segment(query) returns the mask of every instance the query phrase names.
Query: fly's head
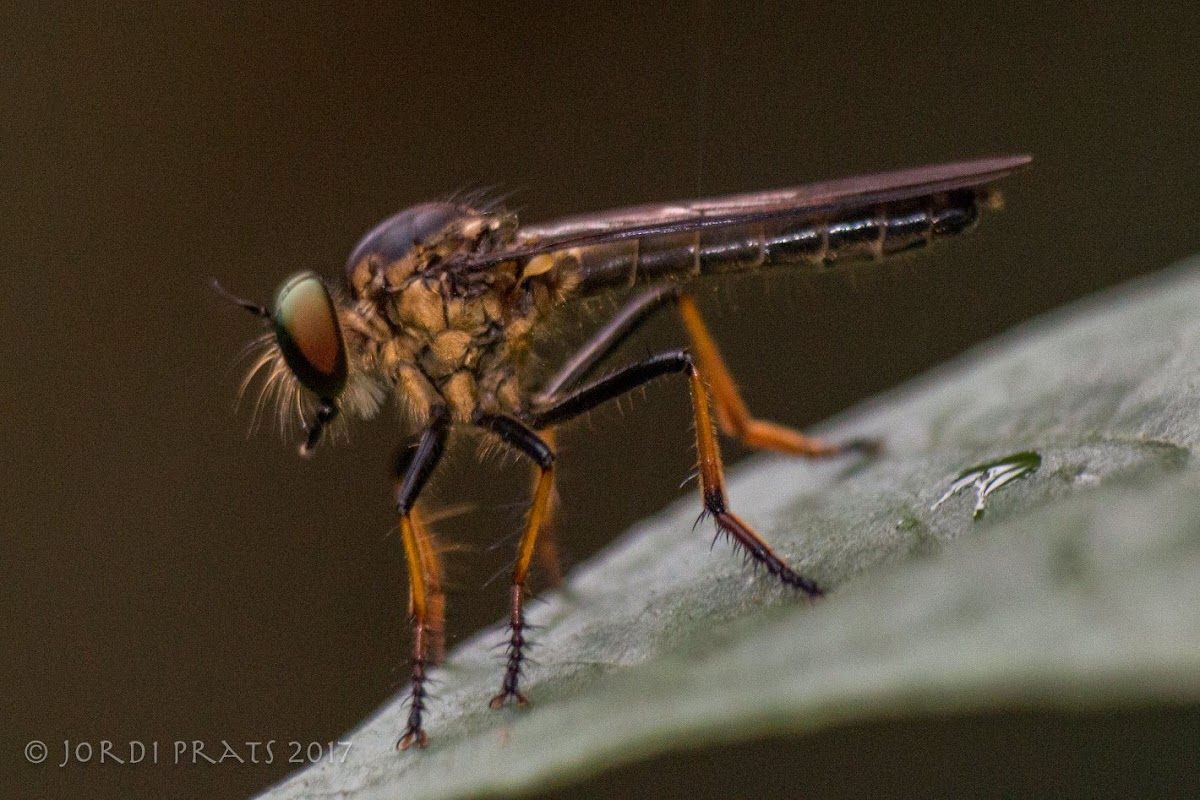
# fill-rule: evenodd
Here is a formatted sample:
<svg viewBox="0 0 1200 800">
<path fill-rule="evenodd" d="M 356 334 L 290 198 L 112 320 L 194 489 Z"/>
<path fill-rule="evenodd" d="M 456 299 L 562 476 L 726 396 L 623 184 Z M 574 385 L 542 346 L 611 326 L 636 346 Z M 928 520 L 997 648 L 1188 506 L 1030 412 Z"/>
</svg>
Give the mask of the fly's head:
<svg viewBox="0 0 1200 800">
<path fill-rule="evenodd" d="M 218 292 L 231 302 L 268 321 L 271 328 L 251 345 L 256 357 L 241 389 L 243 395 L 259 375 L 262 379 L 256 410 L 273 401 L 278 410 L 281 428 L 296 414 L 307 432 L 300 453 L 309 456 L 328 427 L 346 412 L 365 418 L 373 417 L 396 384 L 397 364 L 414 360 L 411 342 L 444 334 L 448 311 L 435 273 L 449 279 L 456 274 L 449 266 L 455 257 L 493 248 L 513 238 L 517 218 L 493 208 L 480 210 L 462 202 L 445 201 L 416 205 L 381 222 L 361 239 L 346 261 L 345 274 L 352 300 L 341 300 L 315 272 L 300 272 L 281 283 L 270 309 L 235 297 L 213 282 Z M 442 342 L 438 353 L 459 341 L 452 334 Z"/>
<path fill-rule="evenodd" d="M 234 297 L 214 281 L 214 288 L 226 299 L 269 322 L 270 329 L 250 345 L 256 356 L 240 390 L 243 395 L 258 374 L 264 375 L 255 412 L 265 403 L 273 401 L 277 406 L 281 427 L 285 427 L 288 414 L 296 413 L 307 432 L 299 452 L 310 456 L 331 423 L 338 419 L 344 407 L 348 406 L 362 416 L 371 416 L 380 404 L 382 393 L 375 382 L 361 374 L 348 346 L 342 316 L 351 312 L 341 309 L 322 279 L 314 272 L 300 272 L 286 279 L 277 290 L 271 309 Z"/>
</svg>

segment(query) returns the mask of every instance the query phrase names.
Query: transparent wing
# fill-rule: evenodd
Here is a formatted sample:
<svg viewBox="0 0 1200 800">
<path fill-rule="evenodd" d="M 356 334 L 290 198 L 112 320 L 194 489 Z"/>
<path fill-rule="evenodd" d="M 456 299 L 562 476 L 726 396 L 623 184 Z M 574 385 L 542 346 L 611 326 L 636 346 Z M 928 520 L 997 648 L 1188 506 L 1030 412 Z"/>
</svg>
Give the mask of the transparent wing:
<svg viewBox="0 0 1200 800">
<path fill-rule="evenodd" d="M 992 183 L 1029 163 L 1031 158 L 1025 154 L 928 166 L 822 182 L 769 191 L 731 195 L 687 201 L 643 205 L 567 217 L 518 229 L 514 244 L 502 250 L 467 257 L 468 267 L 482 267 L 503 261 L 521 259 L 566 248 L 588 246 L 627 239 L 674 234 L 724 226 L 734 226 L 781 217 L 801 218 L 809 214 L 815 217 Z"/>
</svg>

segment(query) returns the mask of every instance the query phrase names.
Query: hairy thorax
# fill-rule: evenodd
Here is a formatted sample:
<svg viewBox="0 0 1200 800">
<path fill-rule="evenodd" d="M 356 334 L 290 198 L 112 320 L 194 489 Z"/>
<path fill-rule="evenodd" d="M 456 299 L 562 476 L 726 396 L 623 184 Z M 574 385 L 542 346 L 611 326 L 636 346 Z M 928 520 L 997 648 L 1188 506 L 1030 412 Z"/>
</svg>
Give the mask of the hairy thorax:
<svg viewBox="0 0 1200 800">
<path fill-rule="evenodd" d="M 422 237 L 414 236 L 404 249 L 389 241 L 355 254 L 346 268 L 352 299 L 341 311 L 351 359 L 358 371 L 393 392 L 416 424 L 425 421 L 437 405 L 444 404 L 457 421 L 469 421 L 477 412 L 521 414 L 528 395 L 526 370 L 535 323 L 563 298 L 565 289 L 563 272 L 553 260 L 506 261 L 480 269 L 464 269 L 459 255 L 484 252 L 511 243 L 516 220 L 508 214 L 482 212 L 447 203 L 416 207 L 408 212 L 425 212 L 424 224 L 437 230 Z"/>
</svg>

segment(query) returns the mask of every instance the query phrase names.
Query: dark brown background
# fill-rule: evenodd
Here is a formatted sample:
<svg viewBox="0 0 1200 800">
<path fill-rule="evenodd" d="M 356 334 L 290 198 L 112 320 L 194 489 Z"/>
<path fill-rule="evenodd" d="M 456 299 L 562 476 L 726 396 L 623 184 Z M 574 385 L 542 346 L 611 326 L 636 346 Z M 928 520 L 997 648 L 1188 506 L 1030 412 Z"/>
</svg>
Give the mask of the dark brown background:
<svg viewBox="0 0 1200 800">
<path fill-rule="evenodd" d="M 967 239 L 911 262 L 856 275 L 738 281 L 705 301 L 750 402 L 763 415 L 805 426 L 904 379 L 1031 315 L 1200 250 L 1200 173 L 1196 12 L 1093 7 L 1086 17 L 954 3 L 891 11 L 794 2 L 760 7 L 696 2 L 651 9 L 580 7 L 550 15 L 496 5 L 312 11 L 229 3 L 159 12 L 27 4 L 0 10 L 0 274 L 4 319 L 3 496 L 0 794 L 7 796 L 243 796 L 285 775 L 288 766 L 58 765 L 63 741 L 320 741 L 336 738 L 388 698 L 405 676 L 404 584 L 385 471 L 398 434 L 387 418 L 354 428 L 351 441 L 304 462 L 268 428 L 247 440 L 248 412 L 233 413 L 239 349 L 260 327 L 207 290 L 210 276 L 264 302 L 284 275 L 312 267 L 334 276 L 359 234 L 393 210 L 473 183 L 521 189 L 514 201 L 528 220 L 616 205 L 778 185 L 980 155 L 1033 152 L 1035 168 L 1007 182 L 1008 209 Z M 684 392 L 664 384 L 625 414 L 601 413 L 566 441 L 564 550 L 578 562 L 643 515 L 677 497 L 691 458 Z M 503 614 L 504 581 L 482 585 L 510 556 L 487 548 L 517 526 L 525 467 L 476 464 L 464 447 L 434 487 L 441 502 L 473 501 L 476 510 L 440 527 L 469 548 L 454 558 L 450 633 L 460 638 Z M 863 750 L 853 734 L 822 751 L 831 772 L 891 775 L 904 748 Z M 33 738 L 53 744 L 47 764 L 29 766 L 21 750 Z M 666 319 L 637 348 L 679 338 Z"/>
</svg>

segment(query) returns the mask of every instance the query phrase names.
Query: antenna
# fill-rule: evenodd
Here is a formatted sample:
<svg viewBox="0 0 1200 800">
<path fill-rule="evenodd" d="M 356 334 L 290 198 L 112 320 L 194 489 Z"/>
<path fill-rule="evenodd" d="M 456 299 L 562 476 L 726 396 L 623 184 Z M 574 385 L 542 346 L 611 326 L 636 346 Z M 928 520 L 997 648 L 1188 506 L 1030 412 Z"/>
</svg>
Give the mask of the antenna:
<svg viewBox="0 0 1200 800">
<path fill-rule="evenodd" d="M 211 282 L 211 288 L 221 297 L 232 304 L 237 306 L 257 316 L 269 319 L 271 314 L 265 307 L 243 299 L 233 294 L 224 288 L 215 277 Z"/>
</svg>

